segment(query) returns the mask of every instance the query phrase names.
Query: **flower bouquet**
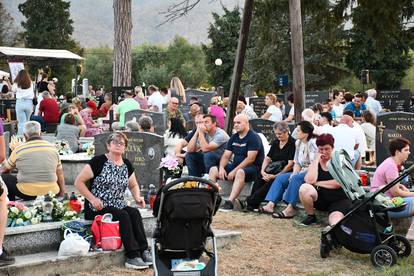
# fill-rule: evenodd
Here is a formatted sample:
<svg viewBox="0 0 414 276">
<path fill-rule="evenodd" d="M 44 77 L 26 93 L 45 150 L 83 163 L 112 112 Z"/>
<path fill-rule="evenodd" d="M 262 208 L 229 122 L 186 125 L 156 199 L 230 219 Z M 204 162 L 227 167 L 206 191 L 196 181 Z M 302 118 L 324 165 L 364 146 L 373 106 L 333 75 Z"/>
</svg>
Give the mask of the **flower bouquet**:
<svg viewBox="0 0 414 276">
<path fill-rule="evenodd" d="M 8 227 L 12 227 L 23 226 L 31 224 L 36 224 L 40 223 L 42 217 L 38 214 L 37 209 L 32 209 L 27 207 L 23 204 L 18 202 L 10 201 L 8 204 L 8 220 L 7 225 Z"/>
<path fill-rule="evenodd" d="M 60 155 L 64 155 L 73 154 L 67 141 L 63 140 L 58 140 L 55 142 L 55 146 L 59 154 Z"/>
<path fill-rule="evenodd" d="M 159 169 L 161 169 L 164 174 L 164 181 L 165 181 L 169 178 L 177 178 L 181 177 L 182 171 L 182 167 L 179 163 L 177 158 L 173 156 L 169 155 L 167 155 L 167 156 L 161 159 L 161 161 Z"/>
</svg>

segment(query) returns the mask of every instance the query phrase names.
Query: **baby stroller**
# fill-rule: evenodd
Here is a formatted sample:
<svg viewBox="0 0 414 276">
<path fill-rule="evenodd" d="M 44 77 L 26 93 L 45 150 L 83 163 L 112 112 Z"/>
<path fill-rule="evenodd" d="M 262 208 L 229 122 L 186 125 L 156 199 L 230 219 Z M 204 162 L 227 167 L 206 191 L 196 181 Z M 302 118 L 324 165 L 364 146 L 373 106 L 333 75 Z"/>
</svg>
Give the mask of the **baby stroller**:
<svg viewBox="0 0 414 276">
<path fill-rule="evenodd" d="M 157 217 L 156 228 L 153 234 L 152 243 L 152 250 L 154 273 L 156 275 L 178 275 L 182 276 L 205 275 L 217 275 L 217 258 L 216 241 L 215 236 L 210 226 L 212 221 L 213 216 L 217 210 L 219 201 L 218 188 L 211 181 L 196 177 L 183 177 L 172 181 L 161 188 L 158 194 L 159 202 L 154 203 L 154 213 Z M 190 265 L 194 265 L 194 270 L 187 271 L 175 265 L 184 260 Z M 208 251 L 206 247 L 207 238 L 211 238 L 212 242 L 212 252 Z M 205 266 L 199 264 L 197 260 L 202 260 Z"/>
<path fill-rule="evenodd" d="M 364 189 L 360 186 L 360 180 L 359 176 L 351 164 L 351 161 L 347 153 L 343 150 L 339 150 L 334 152 L 332 159 L 328 162 L 328 169 L 331 174 L 340 184 L 350 200 L 352 201 L 352 209 L 336 224 L 323 230 L 321 236 L 320 254 L 322 258 L 328 257 L 331 250 L 343 246 L 353 252 L 364 254 L 370 254 L 372 264 L 376 267 L 385 267 L 394 265 L 397 261 L 397 257 L 406 257 L 410 255 L 411 251 L 411 246 L 409 241 L 403 236 L 394 234 L 392 225 L 388 216 L 388 211 L 398 211 L 405 208 L 405 204 L 395 207 L 389 198 L 381 194 L 388 190 L 414 171 L 414 165 L 404 172 L 396 179 L 374 193 L 366 193 Z"/>
</svg>

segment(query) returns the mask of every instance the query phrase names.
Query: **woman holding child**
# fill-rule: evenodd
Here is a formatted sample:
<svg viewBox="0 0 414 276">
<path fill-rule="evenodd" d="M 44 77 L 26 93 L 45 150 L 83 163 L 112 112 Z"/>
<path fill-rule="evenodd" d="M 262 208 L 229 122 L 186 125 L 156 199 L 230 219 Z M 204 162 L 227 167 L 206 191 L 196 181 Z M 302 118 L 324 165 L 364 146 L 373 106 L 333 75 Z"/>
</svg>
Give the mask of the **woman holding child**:
<svg viewBox="0 0 414 276">
<path fill-rule="evenodd" d="M 119 221 L 120 233 L 125 252 L 127 259 L 125 265 L 127 268 L 140 269 L 146 269 L 152 262 L 152 258 L 148 246 L 140 212 L 137 208 L 127 206 L 124 197 L 126 189 L 129 189 L 138 206 L 145 207 L 145 203 L 144 199 L 141 195 L 138 183 L 135 176 L 134 169 L 130 161 L 122 157 L 128 144 L 128 140 L 124 133 L 117 132 L 110 135 L 107 140 L 106 144 L 108 153 L 103 155 L 95 156 L 82 170 L 75 181 L 75 185 L 87 201 L 85 204 L 85 219 L 93 220 L 96 215 L 101 215 L 108 213 L 113 214 L 113 219 Z M 85 184 L 90 181 L 90 188 Z"/>
</svg>

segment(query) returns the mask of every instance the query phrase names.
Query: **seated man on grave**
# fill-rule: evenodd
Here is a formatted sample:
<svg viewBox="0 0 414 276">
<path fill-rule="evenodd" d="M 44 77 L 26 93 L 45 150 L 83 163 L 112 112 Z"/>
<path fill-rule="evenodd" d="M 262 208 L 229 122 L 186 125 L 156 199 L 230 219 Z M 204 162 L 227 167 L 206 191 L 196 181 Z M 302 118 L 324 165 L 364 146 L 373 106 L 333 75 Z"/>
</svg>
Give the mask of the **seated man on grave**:
<svg viewBox="0 0 414 276">
<path fill-rule="evenodd" d="M 216 183 L 217 178 L 224 180 L 228 180 L 233 182 L 231 193 L 228 200 L 225 201 L 222 210 L 227 211 L 232 211 L 234 208 L 234 202 L 244 188 L 246 182 L 250 182 L 255 180 L 260 176 L 261 166 L 264 160 L 264 149 L 260 137 L 252 130 L 250 130 L 249 121 L 247 115 L 239 114 L 234 119 L 234 128 L 236 133 L 232 135 L 227 143 L 225 152 L 222 156 L 218 167 L 211 167 L 209 175 L 209 179 Z M 229 161 L 233 155 L 233 162 Z"/>
<path fill-rule="evenodd" d="M 184 126 L 186 125 L 186 121 L 183 114 L 179 109 L 179 102 L 178 98 L 174 97 L 171 97 L 170 101 L 169 101 L 167 106 L 164 110 L 165 115 L 166 113 L 167 122 L 170 121 L 171 118 L 177 118 L 181 120 Z"/>
<path fill-rule="evenodd" d="M 180 164 L 185 165 L 185 158 L 187 150 L 187 146 L 188 144 L 195 134 L 198 126 L 203 125 L 204 125 L 204 121 L 203 114 L 198 114 L 195 118 L 195 128 L 189 132 L 187 136 L 178 143 L 175 148 L 175 156 Z"/>
<path fill-rule="evenodd" d="M 39 122 L 31 121 L 25 123 L 23 132 L 26 142 L 16 146 L 13 150 L 9 158 L 2 163 L 1 168 L 2 177 L 7 187 L 9 200 L 14 201 L 16 196 L 24 200 L 32 200 L 41 195 L 45 195 L 51 192 L 61 197 L 65 192 L 65 183 L 62 165 L 59 156 L 58 152 L 54 145 L 41 139 L 41 128 Z M 18 170 L 17 177 L 11 174 L 5 174 L 15 168 Z"/>
<path fill-rule="evenodd" d="M 229 136 L 225 131 L 218 127 L 216 117 L 209 114 L 203 116 L 203 124 L 198 125 L 193 136 L 187 146 L 187 153 L 185 158 L 188 170 L 190 176 L 196 176 L 200 177 L 209 172 L 212 167 L 219 165 L 220 159 L 224 152 Z"/>
</svg>

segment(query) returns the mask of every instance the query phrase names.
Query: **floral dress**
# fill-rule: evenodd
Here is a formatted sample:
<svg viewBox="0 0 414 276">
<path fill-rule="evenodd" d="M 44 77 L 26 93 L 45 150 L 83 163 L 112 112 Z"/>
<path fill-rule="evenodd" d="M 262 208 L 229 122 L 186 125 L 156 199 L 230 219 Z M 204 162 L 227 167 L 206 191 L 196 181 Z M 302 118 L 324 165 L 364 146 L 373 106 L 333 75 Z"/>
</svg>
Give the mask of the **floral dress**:
<svg viewBox="0 0 414 276">
<path fill-rule="evenodd" d="M 102 133 L 101 129 L 97 128 L 93 126 L 95 124 L 92 118 L 92 115 L 85 109 L 84 109 L 80 111 L 80 114 L 85 123 L 86 127 L 85 137 L 92 137 L 98 134 Z"/>
</svg>

